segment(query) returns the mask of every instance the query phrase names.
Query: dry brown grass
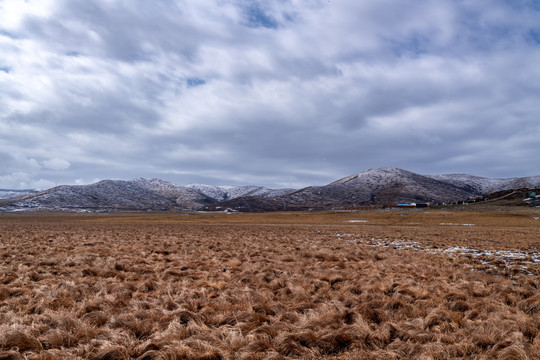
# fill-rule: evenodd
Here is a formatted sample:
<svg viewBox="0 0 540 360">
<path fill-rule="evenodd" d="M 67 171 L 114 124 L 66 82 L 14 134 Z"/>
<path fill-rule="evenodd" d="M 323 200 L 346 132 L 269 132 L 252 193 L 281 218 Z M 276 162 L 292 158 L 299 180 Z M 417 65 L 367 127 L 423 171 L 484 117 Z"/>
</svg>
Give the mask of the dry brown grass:
<svg viewBox="0 0 540 360">
<path fill-rule="evenodd" d="M 540 359 L 540 281 L 534 255 L 540 250 L 538 211 L 495 212 L 397 211 L 355 213 L 194 215 L 162 214 L 12 216 L 0 215 L 0 359 L 168 359 L 449 359 Z M 463 245 L 486 250 L 517 249 L 532 255 L 530 259 L 486 267 L 500 258 L 456 256 L 431 250 Z M 423 249 L 372 246 L 371 239 L 396 239 L 419 242 Z M 368 223 L 347 223 L 358 218 Z"/>
</svg>

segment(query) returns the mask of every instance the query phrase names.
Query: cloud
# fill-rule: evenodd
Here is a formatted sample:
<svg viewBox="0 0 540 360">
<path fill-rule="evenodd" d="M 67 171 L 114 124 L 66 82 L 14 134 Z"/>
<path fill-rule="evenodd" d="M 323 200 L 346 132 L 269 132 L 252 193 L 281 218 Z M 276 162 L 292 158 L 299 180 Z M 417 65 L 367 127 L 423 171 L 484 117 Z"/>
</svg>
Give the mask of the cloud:
<svg viewBox="0 0 540 360">
<path fill-rule="evenodd" d="M 70 165 L 69 161 L 59 158 L 53 158 L 43 162 L 43 164 L 46 168 L 54 170 L 64 170 L 69 169 Z"/>
<path fill-rule="evenodd" d="M 396 1 L 337 1 L 299 0 L 270 2 L 235 0 L 128 2 L 112 0 L 71 1 L 59 0 L 25 2 L 6 0 L 0 2 L 0 138 L 1 170 L 4 186 L 37 183 L 42 179 L 52 182 L 87 183 L 97 178 L 161 177 L 184 185 L 191 182 L 261 184 L 269 186 L 322 184 L 371 167 L 392 165 L 426 173 L 465 172 L 488 176 L 523 176 L 536 174 L 535 159 L 540 151 L 537 139 L 539 131 L 537 98 L 540 94 L 540 49 L 536 34 L 540 33 L 540 12 L 534 1 L 502 2 L 488 0 L 465 2 L 427 0 L 413 4 Z"/>
</svg>

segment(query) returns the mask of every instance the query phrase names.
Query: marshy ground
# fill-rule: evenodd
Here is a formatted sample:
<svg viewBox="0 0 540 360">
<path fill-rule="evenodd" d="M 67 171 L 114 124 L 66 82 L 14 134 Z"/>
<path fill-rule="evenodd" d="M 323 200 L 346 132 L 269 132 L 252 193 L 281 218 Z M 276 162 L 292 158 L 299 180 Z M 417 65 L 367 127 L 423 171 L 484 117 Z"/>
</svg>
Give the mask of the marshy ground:
<svg viewBox="0 0 540 360">
<path fill-rule="evenodd" d="M 152 214 L 83 215 L 45 214 L 0 216 L 0 359 L 278 359 L 293 358 L 316 359 L 540 359 L 540 210 L 523 208 L 515 210 L 489 209 L 471 211 L 427 210 L 386 210 L 334 213 L 211 214 Z"/>
</svg>

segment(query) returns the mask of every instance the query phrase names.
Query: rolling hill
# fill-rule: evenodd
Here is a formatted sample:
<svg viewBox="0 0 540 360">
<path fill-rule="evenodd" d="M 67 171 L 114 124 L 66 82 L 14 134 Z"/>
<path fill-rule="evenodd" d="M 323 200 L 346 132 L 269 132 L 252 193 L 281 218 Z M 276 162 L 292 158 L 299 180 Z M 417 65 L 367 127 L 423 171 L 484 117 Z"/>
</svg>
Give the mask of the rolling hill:
<svg viewBox="0 0 540 360">
<path fill-rule="evenodd" d="M 230 209 L 237 211 L 282 211 L 339 209 L 370 205 L 391 205 L 403 202 L 449 203 L 487 194 L 518 188 L 523 189 L 540 187 L 540 176 L 519 178 L 499 179 L 486 178 L 462 174 L 432 175 L 422 175 L 396 168 L 387 168 L 372 169 L 343 178 L 323 186 L 311 186 L 301 189 L 270 189 L 259 186 L 216 186 L 197 184 L 182 186 L 158 179 L 106 180 L 88 185 L 68 185 L 60 186 L 36 193 L 29 191 L 19 194 L 12 192 L 10 197 L 0 199 L 0 211 L 7 212 L 37 210 L 102 212 L 100 211 L 151 210 L 170 211 L 193 210 L 219 211 Z"/>
<path fill-rule="evenodd" d="M 240 211 L 269 211 L 314 210 L 337 209 L 373 205 L 391 205 L 399 203 L 433 203 L 438 204 L 455 202 L 482 195 L 490 192 L 507 190 L 515 187 L 524 188 L 540 188 L 540 176 L 523 178 L 499 179 L 484 178 L 461 174 L 457 175 L 421 175 L 397 168 L 387 167 L 385 168 L 372 169 L 340 179 L 324 186 L 318 186 L 308 187 L 286 195 L 271 198 L 249 197 L 242 197 L 218 204 L 209 205 L 206 209 L 210 210 L 229 208 Z"/>
<path fill-rule="evenodd" d="M 121 180 L 105 180 L 89 185 L 63 185 L 40 192 L 29 193 L 19 196 L 13 196 L 0 200 L 0 211 L 24 211 L 35 210 L 72 211 L 90 211 L 88 212 L 143 210 L 199 210 L 208 205 L 242 196 L 254 195 L 265 197 L 269 197 L 286 194 L 291 189 L 273 190 L 258 186 L 216 186 L 192 184 L 187 186 L 182 186 L 158 179 L 147 179 L 141 178 L 127 181 Z"/>
</svg>

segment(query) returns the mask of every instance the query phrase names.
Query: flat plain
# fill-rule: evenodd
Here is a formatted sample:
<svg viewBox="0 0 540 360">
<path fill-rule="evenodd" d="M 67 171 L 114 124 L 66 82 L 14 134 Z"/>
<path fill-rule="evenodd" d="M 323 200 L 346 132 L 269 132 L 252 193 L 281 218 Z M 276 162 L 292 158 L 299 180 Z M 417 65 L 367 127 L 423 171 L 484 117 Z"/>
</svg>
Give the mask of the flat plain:
<svg viewBox="0 0 540 360">
<path fill-rule="evenodd" d="M 252 214 L 196 213 L 52 214 L 4 214 L 0 216 L 0 359 L 171 359 L 540 359 L 540 209 L 518 208 L 477 208 L 456 210 L 444 209 Z"/>
</svg>

